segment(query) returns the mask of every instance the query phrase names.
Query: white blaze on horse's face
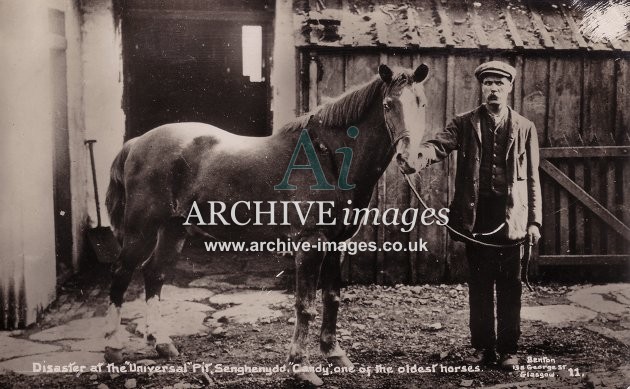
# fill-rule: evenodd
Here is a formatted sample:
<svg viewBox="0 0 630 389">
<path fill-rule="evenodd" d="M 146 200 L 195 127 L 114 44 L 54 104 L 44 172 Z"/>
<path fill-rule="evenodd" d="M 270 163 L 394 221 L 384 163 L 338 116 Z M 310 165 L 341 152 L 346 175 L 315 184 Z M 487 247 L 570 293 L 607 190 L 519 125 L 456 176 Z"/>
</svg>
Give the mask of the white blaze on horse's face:
<svg viewBox="0 0 630 389">
<path fill-rule="evenodd" d="M 404 88 L 400 98 L 403 111 L 404 122 L 407 133 L 407 137 L 403 138 L 397 146 L 396 159 L 405 174 L 415 173 L 415 169 L 409 165 L 414 165 L 414 161 L 409 160 L 409 156 L 417 156 L 425 130 L 426 122 L 426 97 L 423 84 L 414 82 L 408 87 Z"/>
<path fill-rule="evenodd" d="M 379 72 L 384 81 L 389 83 L 389 92 L 385 97 L 383 103 L 385 120 L 393 142 L 396 143 L 396 151 L 394 157 L 403 173 L 410 174 L 415 172 L 415 160 L 409 160 L 410 156 L 417 156 L 424 132 L 426 123 L 426 105 L 427 101 L 424 89 L 424 82 L 428 74 L 428 67 L 422 63 L 413 73 L 404 71 L 394 76 L 392 71 L 384 65 L 379 68 Z"/>
</svg>

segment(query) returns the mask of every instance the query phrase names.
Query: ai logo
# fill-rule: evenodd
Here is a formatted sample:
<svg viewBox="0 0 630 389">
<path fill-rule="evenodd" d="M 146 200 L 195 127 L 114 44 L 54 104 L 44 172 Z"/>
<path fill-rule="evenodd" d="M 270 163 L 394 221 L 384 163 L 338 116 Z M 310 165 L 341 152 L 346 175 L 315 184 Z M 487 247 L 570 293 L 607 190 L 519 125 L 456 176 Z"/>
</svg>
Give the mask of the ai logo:
<svg viewBox="0 0 630 389">
<path fill-rule="evenodd" d="M 307 129 L 303 129 L 301 133 L 281 183 L 273 187 L 277 190 L 296 190 L 297 186 L 289 183 L 289 179 L 293 170 L 311 170 L 317 183 L 310 186 L 310 190 L 334 190 L 335 186 L 331 185 L 327 180 L 324 173 Z M 357 185 L 348 183 L 348 176 L 353 154 L 351 147 L 341 147 L 334 151 L 335 153 L 344 155 L 340 169 L 337 185 L 340 190 L 352 190 Z M 352 126 L 347 129 L 347 134 L 351 139 L 356 139 L 359 134 L 359 128 Z M 302 148 L 303 149 L 309 164 L 297 164 L 296 161 Z"/>
</svg>

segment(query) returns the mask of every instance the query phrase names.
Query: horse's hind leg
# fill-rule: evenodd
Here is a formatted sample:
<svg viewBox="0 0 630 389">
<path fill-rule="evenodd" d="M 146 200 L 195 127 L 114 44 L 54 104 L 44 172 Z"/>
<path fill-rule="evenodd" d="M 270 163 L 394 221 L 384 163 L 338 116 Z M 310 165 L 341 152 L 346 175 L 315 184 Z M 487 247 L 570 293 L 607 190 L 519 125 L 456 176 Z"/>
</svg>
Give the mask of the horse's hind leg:
<svg viewBox="0 0 630 389">
<path fill-rule="evenodd" d="M 160 357 L 169 358 L 178 356 L 179 354 L 172 342 L 168 333 L 168 329 L 162 325 L 160 309 L 160 296 L 165 277 L 165 269 L 175 264 L 185 241 L 186 236 L 186 232 L 182 225 L 181 221 L 175 220 L 171 220 L 163 225 L 158 232 L 158 239 L 155 251 L 153 256 L 143 269 L 145 285 L 145 293 L 147 306 L 146 323 L 146 333 L 147 339 L 151 342 L 155 342 L 155 347 Z"/>
<path fill-rule="evenodd" d="M 299 251 L 296 256 L 296 283 L 295 302 L 296 322 L 288 360 L 291 365 L 300 365 L 296 367 L 290 366 L 295 375 L 298 380 L 305 381 L 315 386 L 319 386 L 324 383 L 314 372 L 309 370 L 310 365 L 306 348 L 308 334 L 309 322 L 316 316 L 316 311 L 314 303 L 318 278 L 323 257 L 323 253 L 313 250 L 308 251 Z M 309 241 L 312 247 L 316 246 L 318 235 L 301 240 L 304 241 Z"/>
<path fill-rule="evenodd" d="M 323 316 L 320 339 L 320 350 L 327 361 L 335 366 L 352 368 L 353 365 L 339 345 L 336 336 L 337 315 L 340 303 L 341 272 L 340 265 L 340 252 L 333 251 L 326 254 L 320 276 L 320 280 L 322 288 Z"/>
<path fill-rule="evenodd" d="M 136 267 L 144 260 L 148 258 L 155 246 L 156 238 L 154 232 L 150 233 L 148 231 L 142 234 L 126 234 L 121 252 L 118 259 L 117 267 L 114 271 L 112 284 L 110 290 L 110 304 L 107 314 L 106 333 L 105 335 L 107 339 L 105 351 L 105 358 L 107 362 L 122 362 L 122 352 L 124 340 L 120 329 L 121 309 L 125 292 L 128 287 Z"/>
</svg>

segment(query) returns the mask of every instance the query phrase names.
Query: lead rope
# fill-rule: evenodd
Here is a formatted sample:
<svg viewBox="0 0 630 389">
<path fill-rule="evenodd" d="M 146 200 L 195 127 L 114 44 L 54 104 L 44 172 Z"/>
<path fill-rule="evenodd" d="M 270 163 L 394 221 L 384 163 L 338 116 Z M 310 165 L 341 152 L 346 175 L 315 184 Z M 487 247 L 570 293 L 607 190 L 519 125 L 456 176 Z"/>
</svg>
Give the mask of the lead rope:
<svg viewBox="0 0 630 389">
<path fill-rule="evenodd" d="M 524 244 L 527 239 L 522 239 L 514 243 L 508 244 L 494 244 L 480 241 L 458 231 L 447 224 L 444 226 L 452 233 L 464 239 L 465 240 L 475 244 L 487 247 L 500 248 L 507 248 L 516 247 Z M 531 244 L 526 244 L 525 249 L 527 252 L 523 260 L 523 266 L 521 272 L 521 277 L 524 283 L 530 292 L 535 292 L 529 282 L 528 276 L 529 264 L 531 257 Z M 408 175 L 401 172 L 408 185 L 418 200 L 426 210 L 429 208 L 416 189 Z"/>
</svg>

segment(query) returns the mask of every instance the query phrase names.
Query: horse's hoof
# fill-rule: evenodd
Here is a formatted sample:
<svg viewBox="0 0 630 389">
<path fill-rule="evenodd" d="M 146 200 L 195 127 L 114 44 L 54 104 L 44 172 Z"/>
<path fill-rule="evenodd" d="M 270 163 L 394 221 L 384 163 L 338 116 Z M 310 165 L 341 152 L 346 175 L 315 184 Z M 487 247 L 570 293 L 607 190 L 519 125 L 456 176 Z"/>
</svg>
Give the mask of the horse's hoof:
<svg viewBox="0 0 630 389">
<path fill-rule="evenodd" d="M 105 347 L 105 349 L 104 358 L 107 363 L 122 363 L 123 361 L 123 354 L 122 349 L 120 349 L 109 347 Z"/>
<path fill-rule="evenodd" d="M 345 355 L 337 356 L 331 356 L 326 358 L 329 363 L 336 367 L 346 368 L 350 369 L 354 367 L 353 363 L 350 361 L 348 357 L 344 354 Z"/>
<path fill-rule="evenodd" d="M 294 374 L 295 379 L 303 383 L 310 384 L 310 385 L 318 387 L 323 385 L 323 383 L 322 379 L 317 376 L 314 372 L 299 372 Z"/>
<path fill-rule="evenodd" d="M 157 351 L 159 356 L 162 358 L 170 359 L 179 356 L 179 353 L 175 346 L 171 343 L 160 343 L 155 346 L 156 351 Z"/>
</svg>

